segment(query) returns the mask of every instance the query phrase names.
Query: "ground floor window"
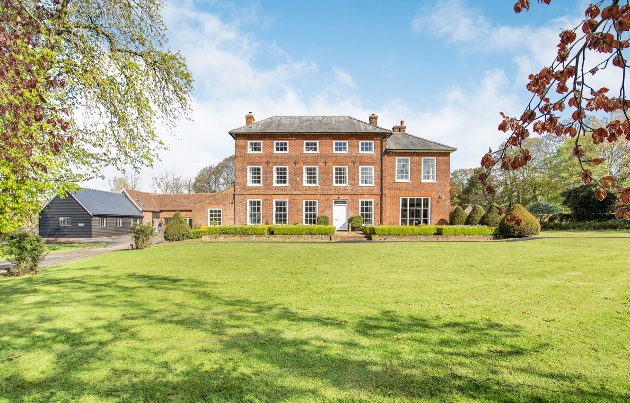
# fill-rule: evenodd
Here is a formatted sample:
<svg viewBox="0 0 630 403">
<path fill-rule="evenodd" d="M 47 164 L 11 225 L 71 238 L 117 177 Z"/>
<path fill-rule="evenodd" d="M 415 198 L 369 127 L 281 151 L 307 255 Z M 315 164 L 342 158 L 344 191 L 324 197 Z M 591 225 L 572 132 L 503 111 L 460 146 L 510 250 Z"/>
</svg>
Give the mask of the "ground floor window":
<svg viewBox="0 0 630 403">
<path fill-rule="evenodd" d="M 360 200 L 359 205 L 359 212 L 363 219 L 363 225 L 369 225 L 373 224 L 373 217 L 374 213 L 373 210 L 374 204 L 373 200 Z"/>
<path fill-rule="evenodd" d="M 208 225 L 222 225 L 222 209 L 208 209 Z"/>
<path fill-rule="evenodd" d="M 258 224 L 262 224 L 262 200 L 248 200 L 248 225 Z"/>
<path fill-rule="evenodd" d="M 107 217 L 100 217 L 100 226 L 103 227 L 107 227 Z"/>
<path fill-rule="evenodd" d="M 303 217 L 303 223 L 306 225 L 313 225 L 317 224 L 318 206 L 318 200 L 304 200 Z"/>
<path fill-rule="evenodd" d="M 183 218 L 185 222 L 189 225 L 190 228 L 192 228 L 192 218 Z"/>
<path fill-rule="evenodd" d="M 71 226 L 71 217 L 59 217 L 59 226 Z"/>
<path fill-rule="evenodd" d="M 122 227 L 123 225 L 123 218 L 116 218 L 116 227 Z"/>
<path fill-rule="evenodd" d="M 274 200 L 274 224 L 288 224 L 288 200 Z"/>
<path fill-rule="evenodd" d="M 426 197 L 401 197 L 400 221 L 401 225 L 407 225 L 430 224 L 430 198 Z"/>
</svg>

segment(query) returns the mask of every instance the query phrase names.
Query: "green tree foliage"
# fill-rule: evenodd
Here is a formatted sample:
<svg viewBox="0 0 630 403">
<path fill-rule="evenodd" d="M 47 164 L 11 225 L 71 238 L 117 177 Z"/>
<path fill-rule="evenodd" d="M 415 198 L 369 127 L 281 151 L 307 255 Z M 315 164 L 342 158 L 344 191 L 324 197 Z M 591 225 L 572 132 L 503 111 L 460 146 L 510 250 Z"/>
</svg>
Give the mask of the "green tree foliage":
<svg viewBox="0 0 630 403">
<path fill-rule="evenodd" d="M 482 217 L 479 224 L 494 227 L 498 227 L 501 219 L 503 214 L 501 214 L 502 210 L 498 205 L 493 203 L 487 211 Z"/>
<path fill-rule="evenodd" d="M 450 215 L 450 225 L 464 225 L 466 221 L 467 217 L 467 215 L 463 209 L 459 206 L 456 206 L 452 211 Z"/>
<path fill-rule="evenodd" d="M 465 221 L 465 225 L 478 225 L 481 219 L 485 213 L 485 211 L 481 205 L 475 204 L 473 208 L 469 214 L 468 215 Z"/>
<path fill-rule="evenodd" d="M 329 217 L 325 215 L 321 215 L 317 217 L 317 225 L 328 226 L 329 224 Z"/>
<path fill-rule="evenodd" d="M 211 165 L 202 169 L 197 175 L 193 183 L 193 190 L 197 193 L 210 193 L 219 192 L 230 187 L 234 186 L 235 180 L 235 157 L 233 154 L 216 165 Z"/>
<path fill-rule="evenodd" d="M 614 211 L 615 206 L 617 202 L 617 197 L 613 194 L 609 195 L 604 200 L 598 200 L 595 195 L 597 186 L 593 184 L 589 185 L 583 185 L 564 191 L 562 195 L 564 199 L 562 204 L 570 208 L 574 219 L 578 221 L 584 221 L 605 219 L 609 218 Z"/>
<path fill-rule="evenodd" d="M 559 210 L 555 204 L 545 201 L 536 201 L 526 206 L 526 208 L 531 214 L 540 219 L 545 216 L 550 215 L 557 214 Z"/>
<path fill-rule="evenodd" d="M 355 215 L 351 217 L 350 216 L 349 224 L 350 222 L 351 231 L 360 231 L 363 225 L 363 217 L 360 215 Z"/>
<path fill-rule="evenodd" d="M 166 48 L 165 33 L 166 28 L 160 14 L 162 2 L 158 0 L 65 0 L 49 1 L 27 0 L 3 0 L 0 4 L 0 135 L 0 233 L 5 233 L 22 224 L 38 207 L 38 199 L 79 188 L 75 182 L 94 176 L 100 176 L 104 166 L 131 166 L 135 168 L 152 163 L 163 146 L 156 128 L 158 124 L 171 130 L 180 116 L 189 113 L 189 95 L 192 90 L 192 78 L 181 55 Z"/>
<path fill-rule="evenodd" d="M 152 243 L 153 236 L 155 235 L 155 231 L 154 227 L 150 224 L 134 224 L 131 229 L 131 235 L 134 241 L 135 249 L 144 249 L 150 247 Z"/>
<path fill-rule="evenodd" d="M 190 238 L 192 233 L 190 227 L 186 221 L 184 220 L 179 212 L 176 212 L 166 225 L 164 231 L 164 239 L 167 241 L 178 241 L 185 240 Z"/>
<path fill-rule="evenodd" d="M 501 220 L 499 224 L 499 229 L 502 235 L 517 237 L 526 237 L 536 235 L 540 232 L 541 228 L 539 221 L 520 204 L 515 204 L 510 210 Z"/>
<path fill-rule="evenodd" d="M 9 273 L 17 276 L 25 274 L 33 274 L 37 273 L 39 264 L 48 253 L 44 242 L 40 236 L 38 235 L 23 231 L 8 234 L 5 238 L 6 245 L 2 249 L 2 253 L 13 265 Z"/>
</svg>

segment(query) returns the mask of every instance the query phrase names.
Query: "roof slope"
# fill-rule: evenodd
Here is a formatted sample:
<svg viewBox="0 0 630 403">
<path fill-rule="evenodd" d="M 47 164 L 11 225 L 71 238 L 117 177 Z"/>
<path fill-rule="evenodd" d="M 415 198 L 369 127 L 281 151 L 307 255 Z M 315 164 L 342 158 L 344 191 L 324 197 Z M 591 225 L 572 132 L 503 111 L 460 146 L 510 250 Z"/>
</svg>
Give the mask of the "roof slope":
<svg viewBox="0 0 630 403">
<path fill-rule="evenodd" d="M 426 151 L 451 152 L 456 151 L 456 148 L 414 136 L 408 133 L 402 132 L 395 132 L 387 138 L 386 150 L 405 150 Z"/>
<path fill-rule="evenodd" d="M 233 136 L 237 134 L 266 133 L 356 133 L 387 134 L 391 133 L 391 131 L 359 120 L 348 116 L 274 116 L 249 125 L 232 130 L 229 133 Z"/>
<path fill-rule="evenodd" d="M 77 200 L 91 215 L 128 216 L 141 217 L 142 213 L 124 194 L 90 189 L 83 189 L 83 190 L 71 193 L 71 196 Z"/>
<path fill-rule="evenodd" d="M 185 211 L 192 210 L 194 205 L 215 195 L 215 193 L 193 193 L 171 194 L 163 194 L 151 193 L 128 189 L 123 190 L 133 200 L 137 207 L 145 211 L 150 211 L 155 212 L 168 210 L 169 211 Z"/>
</svg>

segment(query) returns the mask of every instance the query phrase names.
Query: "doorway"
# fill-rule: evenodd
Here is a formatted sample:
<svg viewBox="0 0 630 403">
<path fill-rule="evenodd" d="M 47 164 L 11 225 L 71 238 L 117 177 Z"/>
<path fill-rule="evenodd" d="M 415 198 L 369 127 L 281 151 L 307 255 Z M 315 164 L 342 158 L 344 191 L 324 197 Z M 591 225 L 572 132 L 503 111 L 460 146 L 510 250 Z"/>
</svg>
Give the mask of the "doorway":
<svg viewBox="0 0 630 403">
<path fill-rule="evenodd" d="M 348 231 L 348 200 L 335 200 L 333 203 L 333 224 L 337 230 Z"/>
</svg>

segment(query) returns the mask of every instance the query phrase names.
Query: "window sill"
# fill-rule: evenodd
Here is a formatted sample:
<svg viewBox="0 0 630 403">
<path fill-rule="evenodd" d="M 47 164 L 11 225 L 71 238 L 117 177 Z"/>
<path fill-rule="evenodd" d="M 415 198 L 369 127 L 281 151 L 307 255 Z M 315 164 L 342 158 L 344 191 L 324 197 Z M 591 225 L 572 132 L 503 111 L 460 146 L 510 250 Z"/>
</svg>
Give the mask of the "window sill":
<svg viewBox="0 0 630 403">
<path fill-rule="evenodd" d="M 286 151 L 274 151 L 274 154 L 287 154 L 290 152 Z"/>
<path fill-rule="evenodd" d="M 372 150 L 371 152 L 365 151 L 359 151 L 359 154 L 374 154 L 374 153 Z"/>
<path fill-rule="evenodd" d="M 320 185 L 316 184 L 303 184 L 303 186 L 308 187 L 316 187 Z"/>
<path fill-rule="evenodd" d="M 395 180 L 396 183 L 409 183 L 412 181 L 408 180 Z"/>
<path fill-rule="evenodd" d="M 246 186 L 255 186 L 253 187 L 260 186 L 264 186 L 261 184 L 249 184 Z"/>
<path fill-rule="evenodd" d="M 319 154 L 319 152 L 317 151 L 305 151 L 302 153 L 307 154 Z"/>
<path fill-rule="evenodd" d="M 372 184 L 359 184 L 360 187 L 373 187 L 376 185 Z"/>
<path fill-rule="evenodd" d="M 249 151 L 246 153 L 251 154 L 262 154 L 262 151 Z"/>
<path fill-rule="evenodd" d="M 340 187 L 347 187 L 350 185 L 346 184 L 334 184 L 331 186 Z"/>
<path fill-rule="evenodd" d="M 275 184 L 272 186 L 286 187 L 290 185 L 287 184 Z"/>
<path fill-rule="evenodd" d="M 422 180 L 421 183 L 437 183 L 437 181 L 435 180 Z"/>
<path fill-rule="evenodd" d="M 333 154 L 348 154 L 348 151 L 333 151 Z"/>
</svg>

